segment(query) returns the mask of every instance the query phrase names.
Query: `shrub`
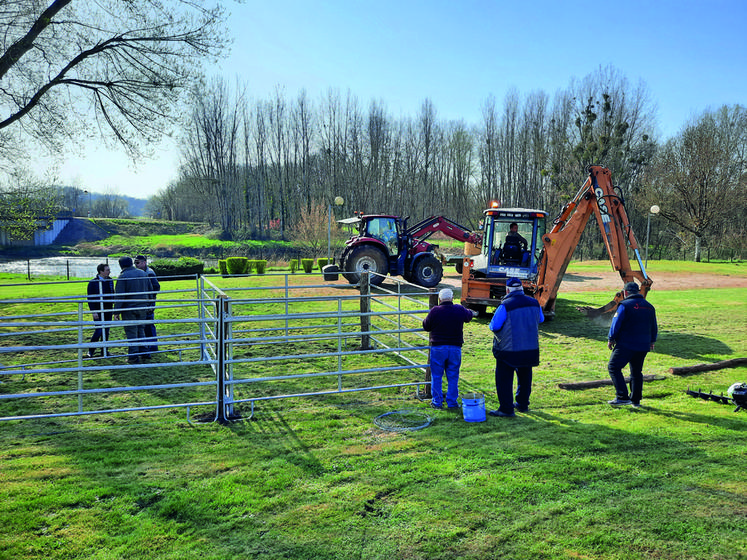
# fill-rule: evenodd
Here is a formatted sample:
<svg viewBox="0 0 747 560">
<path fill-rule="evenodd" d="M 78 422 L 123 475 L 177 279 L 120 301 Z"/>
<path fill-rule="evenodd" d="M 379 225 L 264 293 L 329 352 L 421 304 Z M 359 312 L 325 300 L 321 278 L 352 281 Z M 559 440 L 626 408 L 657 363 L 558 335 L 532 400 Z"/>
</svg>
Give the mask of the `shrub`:
<svg viewBox="0 0 747 560">
<path fill-rule="evenodd" d="M 228 275 L 227 267 L 227 263 L 225 259 L 222 259 L 218 261 L 218 262 L 221 275 L 226 276 Z"/>
<path fill-rule="evenodd" d="M 298 268 L 298 262 L 296 259 L 292 259 L 289 264 L 291 273 L 295 273 Z"/>
<path fill-rule="evenodd" d="M 254 262 L 256 266 L 256 270 L 257 274 L 264 274 L 266 270 L 267 262 L 267 260 L 256 260 Z"/>
<path fill-rule="evenodd" d="M 301 258 L 301 265 L 304 270 L 304 272 L 309 273 L 311 273 L 313 269 L 314 265 L 314 259 L 303 258 L 302 260 Z"/>
<path fill-rule="evenodd" d="M 321 258 L 317 259 L 317 267 L 318 265 L 320 272 L 328 263 L 328 259 L 326 258 Z"/>
<path fill-rule="evenodd" d="M 175 261 L 163 259 L 158 259 L 151 262 L 150 266 L 159 277 L 163 277 L 164 280 L 177 279 L 190 276 L 199 275 L 204 273 L 204 263 L 198 259 L 190 257 L 182 257 Z"/>
<path fill-rule="evenodd" d="M 226 260 L 228 275 L 239 275 L 247 273 L 248 263 L 248 259 L 245 257 L 228 257 Z"/>
<path fill-rule="evenodd" d="M 246 274 L 251 274 L 255 268 L 257 261 L 252 259 L 248 259 L 247 262 Z"/>
</svg>

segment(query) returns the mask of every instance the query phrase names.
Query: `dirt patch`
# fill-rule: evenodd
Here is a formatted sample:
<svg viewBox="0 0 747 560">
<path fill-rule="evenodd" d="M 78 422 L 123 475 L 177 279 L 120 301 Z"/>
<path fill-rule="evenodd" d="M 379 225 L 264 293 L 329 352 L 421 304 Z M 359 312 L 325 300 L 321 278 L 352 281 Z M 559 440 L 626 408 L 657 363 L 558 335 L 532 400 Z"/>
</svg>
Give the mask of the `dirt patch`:
<svg viewBox="0 0 747 560">
<path fill-rule="evenodd" d="M 653 277 L 653 284 L 652 289 L 662 291 L 693 289 L 708 287 L 730 288 L 747 287 L 747 277 L 731 276 L 715 276 L 711 274 L 658 272 Z M 607 289 L 613 289 L 621 283 L 618 272 L 611 271 L 607 273 L 596 273 L 587 276 L 569 273 L 565 275 L 560 289 L 568 291 L 595 291 Z"/>
<path fill-rule="evenodd" d="M 707 287 L 732 288 L 742 288 L 747 287 L 747 277 L 691 273 L 657 272 L 653 277 L 654 282 L 652 289 L 662 291 L 694 289 Z M 622 287 L 619 274 L 614 271 L 584 274 L 565 273 L 559 292 L 570 292 L 614 290 Z M 461 288 L 461 276 L 453 274 L 445 275 L 441 283 L 456 287 Z"/>
</svg>

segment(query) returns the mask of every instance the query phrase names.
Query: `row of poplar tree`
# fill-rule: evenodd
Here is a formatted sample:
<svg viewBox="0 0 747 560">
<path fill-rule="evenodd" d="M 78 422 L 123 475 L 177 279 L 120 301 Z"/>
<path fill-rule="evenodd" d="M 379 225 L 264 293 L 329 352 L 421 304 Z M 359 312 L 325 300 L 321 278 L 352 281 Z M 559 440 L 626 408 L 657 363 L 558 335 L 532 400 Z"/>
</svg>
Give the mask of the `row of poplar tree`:
<svg viewBox="0 0 747 560">
<path fill-rule="evenodd" d="M 371 101 L 365 109 L 355 96 L 331 90 L 321 99 L 312 102 L 304 91 L 289 99 L 281 88 L 268 100 L 250 101 L 248 88 L 217 79 L 194 91 L 191 117 L 182 137 L 180 178 L 149 200 L 150 213 L 171 220 L 208 221 L 219 227 L 227 239 L 286 237 L 315 207 L 332 208 L 337 219 L 359 212 L 410 216 L 412 222 L 431 215 L 444 215 L 474 230 L 491 201 L 498 200 L 503 207 L 541 208 L 554 217 L 585 180 L 589 164 L 608 167 L 623 196 L 640 243 L 651 204 L 661 207 L 661 217 L 654 222 L 653 244 L 692 249 L 697 260 L 703 247 L 717 247 L 736 256 L 745 249 L 747 165 L 747 111 L 739 106 L 708 110 L 684 125 L 677 135 L 664 141 L 658 138 L 655 106 L 644 83 L 632 84 L 614 68 L 602 68 L 551 96 L 542 90 L 523 96 L 514 89 L 500 104 L 492 96 L 483 101 L 480 123 L 441 120 L 432 101 L 425 99 L 417 115 L 395 119 L 387 112 L 384 101 Z M 594 228 L 588 228 L 580 247 L 592 256 L 600 240 Z M 345 200 L 342 209 L 332 205 L 336 196 Z"/>
</svg>

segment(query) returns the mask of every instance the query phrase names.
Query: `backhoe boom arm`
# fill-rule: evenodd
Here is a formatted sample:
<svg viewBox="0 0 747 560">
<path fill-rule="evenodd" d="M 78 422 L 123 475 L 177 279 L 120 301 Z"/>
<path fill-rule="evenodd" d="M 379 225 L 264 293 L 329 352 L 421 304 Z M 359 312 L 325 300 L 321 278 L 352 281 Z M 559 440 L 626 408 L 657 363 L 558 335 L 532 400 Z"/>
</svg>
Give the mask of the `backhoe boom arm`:
<svg viewBox="0 0 747 560">
<path fill-rule="evenodd" d="M 592 214 L 596 217 L 607 253 L 614 270 L 618 271 L 623 284 L 638 279 L 642 295 L 646 295 L 652 283 L 641 261 L 637 243 L 627 215 L 622 197 L 616 193 L 609 170 L 599 166 L 591 166 L 589 176 L 574 198 L 564 207 L 553 223 L 553 228 L 542 237 L 543 248 L 539 266 L 535 296 L 544 310 L 553 311 L 561 282 L 582 234 Z M 623 295 L 619 291 L 614 300 L 599 310 L 585 310 L 588 316 L 614 310 Z M 628 246 L 632 249 L 641 270 L 632 270 L 628 254 Z"/>
</svg>

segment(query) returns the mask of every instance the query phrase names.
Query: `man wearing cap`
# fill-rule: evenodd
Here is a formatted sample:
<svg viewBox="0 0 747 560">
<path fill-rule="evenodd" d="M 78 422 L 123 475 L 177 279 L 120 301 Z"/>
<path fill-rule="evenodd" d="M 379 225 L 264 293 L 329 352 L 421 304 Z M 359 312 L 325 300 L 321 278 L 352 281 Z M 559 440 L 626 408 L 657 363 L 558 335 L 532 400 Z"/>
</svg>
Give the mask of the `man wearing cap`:
<svg viewBox="0 0 747 560">
<path fill-rule="evenodd" d="M 494 314 L 489 327 L 494 334 L 493 347 L 493 354 L 496 360 L 495 378 L 497 395 L 499 400 L 499 408 L 488 412 L 491 416 L 506 417 L 515 417 L 515 410 L 526 413 L 529 409 L 529 398 L 531 393 L 532 375 L 532 368 L 539 364 L 539 346 L 538 325 L 544 321 L 544 316 L 537 300 L 524 294 L 521 279 L 511 278 L 506 281 L 506 294 Z M 514 371 L 517 377 L 517 389 L 514 403 L 513 390 Z"/>
<path fill-rule="evenodd" d="M 458 380 L 462 356 L 463 334 L 463 325 L 471 321 L 478 313 L 453 302 L 453 290 L 446 288 L 439 291 L 439 304 L 431 309 L 423 322 L 423 329 L 429 333 L 430 345 L 431 392 L 432 396 L 431 407 L 441 410 L 444 398 L 442 384 L 444 373 L 447 379 L 446 403 L 449 409 L 458 409 Z"/>
<path fill-rule="evenodd" d="M 114 307 L 114 320 L 119 319 L 120 314 L 123 321 L 127 322 L 124 327 L 126 337 L 130 342 L 128 353 L 128 362 L 133 365 L 141 362 L 140 356 L 144 353 L 142 346 L 145 338 L 144 324 L 148 302 L 148 293 L 151 289 L 147 273 L 133 266 L 133 260 L 129 257 L 120 257 L 119 262 L 121 272 L 117 280 L 115 288 L 116 300 Z"/>
<path fill-rule="evenodd" d="M 156 274 L 152 268 L 148 267 L 146 257 L 142 255 L 135 256 L 134 263 L 135 267 L 146 272 L 150 280 L 151 290 L 148 296 L 150 305 L 146 312 L 146 322 L 144 325 L 146 339 L 145 344 L 145 352 L 156 352 L 158 349 L 157 345 L 156 332 L 154 321 L 154 311 L 156 303 L 157 292 L 160 291 L 160 283 L 158 282 Z"/>
<path fill-rule="evenodd" d="M 628 282 L 624 288 L 624 298 L 620 303 L 612 320 L 608 335 L 608 347 L 612 352 L 608 365 L 608 371 L 616 391 L 616 398 L 607 403 L 614 406 L 631 405 L 639 408 L 642 395 L 643 376 L 642 371 L 645 358 L 649 351 L 653 351 L 658 332 L 655 308 L 639 292 L 639 286 L 634 282 Z M 622 371 L 626 364 L 630 365 L 631 390 L 629 394 Z"/>
</svg>

